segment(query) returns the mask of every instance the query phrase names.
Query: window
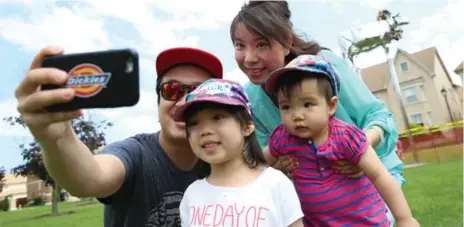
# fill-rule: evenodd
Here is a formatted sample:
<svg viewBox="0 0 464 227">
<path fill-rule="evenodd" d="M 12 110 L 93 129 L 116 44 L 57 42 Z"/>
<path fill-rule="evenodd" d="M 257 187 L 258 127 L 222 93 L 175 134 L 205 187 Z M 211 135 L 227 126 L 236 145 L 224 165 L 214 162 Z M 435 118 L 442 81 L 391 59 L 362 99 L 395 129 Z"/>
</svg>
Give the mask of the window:
<svg viewBox="0 0 464 227">
<path fill-rule="evenodd" d="M 423 102 L 427 101 L 425 94 L 424 85 L 420 85 L 420 95 L 421 101 L 425 101 Z"/>
<path fill-rule="evenodd" d="M 414 114 L 410 115 L 411 123 L 413 123 L 419 125 L 423 125 L 424 123 L 422 117 L 420 113 L 416 113 L 418 114 Z"/>
<path fill-rule="evenodd" d="M 408 72 L 409 70 L 408 63 L 407 62 L 404 62 L 400 63 L 400 68 L 402 72 Z"/>
<path fill-rule="evenodd" d="M 410 104 L 417 103 L 418 101 L 417 94 L 416 96 L 416 91 L 415 87 L 411 87 L 403 90 L 405 98 L 408 104 Z"/>
<path fill-rule="evenodd" d="M 433 125 L 432 116 L 432 112 L 430 111 L 427 112 L 427 117 L 428 125 L 431 126 Z"/>
</svg>

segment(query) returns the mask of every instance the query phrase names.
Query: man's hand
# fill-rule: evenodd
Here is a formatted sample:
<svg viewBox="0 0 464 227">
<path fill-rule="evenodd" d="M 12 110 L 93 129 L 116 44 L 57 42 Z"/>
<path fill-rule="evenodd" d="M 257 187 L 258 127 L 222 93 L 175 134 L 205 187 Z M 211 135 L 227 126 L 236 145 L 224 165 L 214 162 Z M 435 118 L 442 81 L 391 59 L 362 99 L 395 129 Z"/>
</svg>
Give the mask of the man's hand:
<svg viewBox="0 0 464 227">
<path fill-rule="evenodd" d="M 272 167 L 281 171 L 288 176 L 291 177 L 291 173 L 298 165 L 298 163 L 294 157 L 288 156 L 281 156 L 283 157 L 279 157 L 278 162 Z"/>
<path fill-rule="evenodd" d="M 72 131 L 71 120 L 82 115 L 81 110 L 58 112 L 47 112 L 46 107 L 53 104 L 70 102 L 76 94 L 72 88 L 62 88 L 44 91 L 40 90 L 40 86 L 44 84 L 53 84 L 60 85 L 65 84 L 69 76 L 66 72 L 53 68 L 41 68 L 42 60 L 47 56 L 61 55 L 64 51 L 57 47 L 45 47 L 34 57 L 29 70 L 15 91 L 15 96 L 18 102 L 17 109 L 20 114 L 33 135 L 37 139 L 41 142 L 44 140 L 53 141 L 57 140 L 68 132 Z"/>
<path fill-rule="evenodd" d="M 343 161 L 337 161 L 333 166 L 334 172 L 338 174 L 345 175 L 346 175 L 351 178 L 358 178 L 362 176 L 363 174 L 362 170 L 357 166 L 342 160 Z"/>
</svg>

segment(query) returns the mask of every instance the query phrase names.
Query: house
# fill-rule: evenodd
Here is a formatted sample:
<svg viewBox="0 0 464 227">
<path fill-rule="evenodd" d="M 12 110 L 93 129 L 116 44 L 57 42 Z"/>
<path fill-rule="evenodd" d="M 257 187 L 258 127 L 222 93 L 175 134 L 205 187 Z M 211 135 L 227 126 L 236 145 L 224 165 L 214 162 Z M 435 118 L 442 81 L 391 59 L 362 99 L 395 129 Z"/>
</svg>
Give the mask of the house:
<svg viewBox="0 0 464 227">
<path fill-rule="evenodd" d="M 33 176 L 24 177 L 20 176 L 16 176 L 13 174 L 6 174 L 4 180 L 5 184 L 1 193 L 0 194 L 0 201 L 4 201 L 5 197 L 9 197 L 9 210 L 15 210 L 24 205 L 28 202 L 35 199 L 39 196 L 43 196 L 47 204 L 51 202 L 52 187 L 44 185 L 46 184 L 41 180 Z"/>
<path fill-rule="evenodd" d="M 460 85 L 454 84 L 436 48 L 431 47 L 412 54 L 400 49 L 395 58 L 394 62 L 406 111 L 410 123 L 420 124 L 428 126 L 462 119 L 462 103 L 459 98 L 463 96 L 459 92 Z M 361 75 L 363 80 L 367 86 L 375 96 L 384 101 L 394 116 L 399 130 L 406 129 L 397 96 L 393 86 L 389 72 L 387 63 L 385 62 L 361 70 Z M 447 103 L 448 101 L 450 112 Z"/>
<path fill-rule="evenodd" d="M 27 178 L 20 176 L 16 176 L 13 174 L 5 174 L 4 180 L 4 184 L 3 189 L 0 193 L 0 201 L 3 201 L 7 196 L 9 199 L 9 210 L 15 210 L 18 208 L 17 204 L 22 202 L 23 201 L 27 201 Z"/>
<path fill-rule="evenodd" d="M 460 78 L 462 83 L 464 84 L 463 66 L 464 62 L 461 62 L 456 68 L 454 71 L 459 77 Z M 464 107 L 464 102 L 463 104 L 464 99 L 463 95 L 463 88 L 464 87 L 460 86 L 456 88 L 459 95 L 460 101 L 462 106 Z"/>
<path fill-rule="evenodd" d="M 52 199 L 53 188 L 51 186 L 47 186 L 44 181 L 41 180 L 34 176 L 28 176 L 27 179 L 27 200 L 29 201 L 33 200 L 39 196 L 43 197 L 46 203 L 51 203 Z"/>
</svg>

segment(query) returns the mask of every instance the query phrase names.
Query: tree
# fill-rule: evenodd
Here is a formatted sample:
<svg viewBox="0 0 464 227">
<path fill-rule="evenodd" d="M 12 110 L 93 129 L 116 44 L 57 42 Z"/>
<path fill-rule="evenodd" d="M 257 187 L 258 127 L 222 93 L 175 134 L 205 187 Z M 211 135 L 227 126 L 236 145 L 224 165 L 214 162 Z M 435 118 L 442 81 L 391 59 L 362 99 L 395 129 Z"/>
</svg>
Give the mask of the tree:
<svg viewBox="0 0 464 227">
<path fill-rule="evenodd" d="M 1 167 L 0 168 L 0 193 L 2 192 L 5 182 L 4 183 L 5 173 L 6 172 L 3 166 Z"/>
<path fill-rule="evenodd" d="M 55 183 L 48 173 L 43 163 L 41 152 L 41 148 L 38 142 L 34 139 L 32 142 L 20 144 L 19 147 L 25 163 L 12 169 L 12 173 L 17 176 L 20 175 L 26 177 L 32 175 L 45 182 L 46 185 L 50 185 L 53 189 L 52 198 L 52 215 L 58 215 L 58 203 L 60 199 L 60 195 L 61 189 L 59 185 Z M 112 123 L 105 120 L 97 122 L 86 120 L 82 117 L 72 120 L 72 125 L 78 137 L 89 149 L 92 153 L 99 148 L 106 145 L 105 130 L 113 125 Z M 27 127 L 22 117 L 12 116 L 2 119 L 6 122 L 13 126 L 20 126 L 24 128 Z"/>
</svg>

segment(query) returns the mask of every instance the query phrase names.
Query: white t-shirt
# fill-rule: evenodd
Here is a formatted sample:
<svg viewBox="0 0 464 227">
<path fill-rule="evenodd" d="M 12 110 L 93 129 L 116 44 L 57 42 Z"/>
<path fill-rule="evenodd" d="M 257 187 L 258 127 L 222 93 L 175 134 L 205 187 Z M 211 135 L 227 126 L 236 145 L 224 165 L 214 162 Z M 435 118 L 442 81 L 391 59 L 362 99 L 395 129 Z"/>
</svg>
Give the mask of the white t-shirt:
<svg viewBox="0 0 464 227">
<path fill-rule="evenodd" d="M 257 179 L 246 186 L 237 188 L 218 187 L 210 184 L 204 179 L 198 180 L 191 184 L 185 192 L 179 208 L 182 225 L 182 227 L 215 226 L 233 227 L 237 226 L 270 227 L 285 227 L 290 225 L 303 216 L 300 202 L 293 184 L 283 173 L 271 167 L 265 168 Z"/>
</svg>

